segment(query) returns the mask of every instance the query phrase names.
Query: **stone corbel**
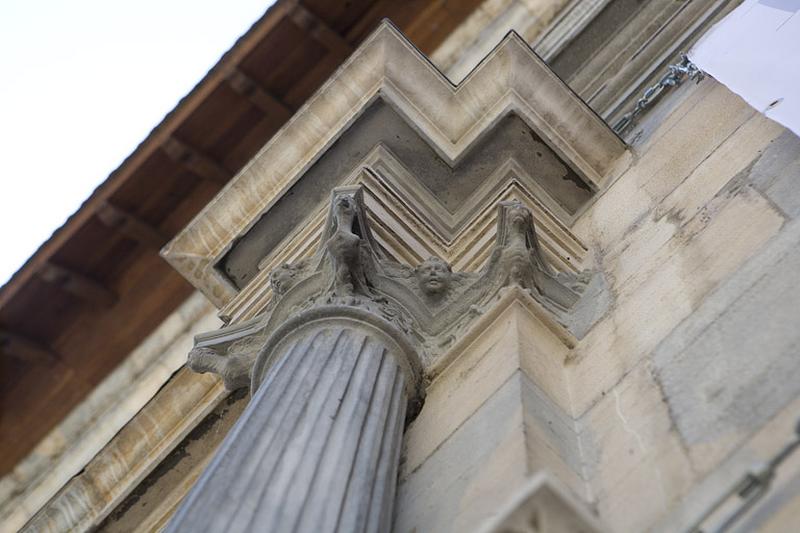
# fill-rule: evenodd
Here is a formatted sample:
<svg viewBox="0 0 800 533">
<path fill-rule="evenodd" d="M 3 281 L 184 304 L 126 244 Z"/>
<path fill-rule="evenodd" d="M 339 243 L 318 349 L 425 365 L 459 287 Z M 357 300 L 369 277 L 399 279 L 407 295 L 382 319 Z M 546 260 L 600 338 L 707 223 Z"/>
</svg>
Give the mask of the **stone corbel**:
<svg viewBox="0 0 800 533">
<path fill-rule="evenodd" d="M 250 385 L 252 369 L 255 363 L 256 356 L 259 348 L 258 339 L 250 336 L 246 336 L 231 345 L 221 353 L 219 347 L 209 346 L 196 346 L 189 352 L 187 366 L 193 371 L 199 373 L 213 373 L 221 377 L 227 390 L 233 391 Z"/>
</svg>

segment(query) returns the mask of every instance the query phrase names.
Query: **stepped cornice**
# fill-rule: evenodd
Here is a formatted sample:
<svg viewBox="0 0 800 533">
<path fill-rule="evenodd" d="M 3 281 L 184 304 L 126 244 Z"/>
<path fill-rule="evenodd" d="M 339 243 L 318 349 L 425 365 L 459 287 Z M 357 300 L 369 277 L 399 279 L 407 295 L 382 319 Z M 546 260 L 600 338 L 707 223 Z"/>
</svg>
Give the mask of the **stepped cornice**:
<svg viewBox="0 0 800 533">
<path fill-rule="evenodd" d="M 359 184 L 363 187 L 365 207 L 373 219 L 372 231 L 376 240 L 392 259 L 408 265 L 416 265 L 430 256 L 438 256 L 451 263 L 455 269 L 474 272 L 480 269 L 489 257 L 496 229 L 496 207 L 499 202 L 517 200 L 531 211 L 536 221 L 538 239 L 549 262 L 557 271 L 577 273 L 585 266 L 587 249 L 553 213 L 540 202 L 535 179 L 512 158 L 506 160 L 485 177 L 483 184 L 452 214 L 442 207 L 438 199 L 383 146 L 378 144 L 337 186 Z M 296 231 L 286 236 L 261 261 L 256 275 L 221 312 L 226 321 L 237 322 L 254 318 L 266 308 L 271 298 L 270 272 L 282 264 L 294 262 L 311 256 L 318 243 L 325 219 L 327 204 L 322 202 L 316 210 L 304 219 Z"/>
<path fill-rule="evenodd" d="M 165 258 L 194 285 L 220 306 L 230 301 L 238 289 L 214 267 L 235 241 L 244 235 L 322 155 L 370 105 L 379 100 L 386 102 L 408 122 L 448 164 L 454 165 L 504 117 L 512 113 L 520 118 L 593 190 L 600 188 L 618 160 L 625 152 L 625 146 L 607 126 L 537 57 L 520 37 L 512 32 L 458 85 L 454 85 L 388 22 L 384 22 L 254 158 L 162 252 Z"/>
</svg>

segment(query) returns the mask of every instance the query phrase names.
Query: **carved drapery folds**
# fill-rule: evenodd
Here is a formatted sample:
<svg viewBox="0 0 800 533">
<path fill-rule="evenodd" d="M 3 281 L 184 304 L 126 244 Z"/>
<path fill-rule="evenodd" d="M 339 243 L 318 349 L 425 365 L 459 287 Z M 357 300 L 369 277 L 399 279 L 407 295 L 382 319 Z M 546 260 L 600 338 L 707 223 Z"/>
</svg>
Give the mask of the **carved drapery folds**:
<svg viewBox="0 0 800 533">
<path fill-rule="evenodd" d="M 557 273 L 550 267 L 537 242 L 530 210 L 518 202 L 499 203 L 497 238 L 491 257 L 479 273 L 454 272 L 444 260 L 433 257 L 414 268 L 390 260 L 372 236 L 360 186 L 334 189 L 320 244 L 315 255 L 296 263 L 277 267 L 270 275 L 273 298 L 262 317 L 206 335 L 190 353 L 189 366 L 196 371 L 218 373 L 230 390 L 250 385 L 253 399 L 169 526 L 172 531 L 254 531 L 269 523 L 272 530 L 379 531 L 389 528 L 403 421 L 407 413 L 413 416 L 421 401 L 424 369 L 445 352 L 455 339 L 507 286 L 521 287 L 559 320 L 578 301 L 589 276 Z"/>
</svg>

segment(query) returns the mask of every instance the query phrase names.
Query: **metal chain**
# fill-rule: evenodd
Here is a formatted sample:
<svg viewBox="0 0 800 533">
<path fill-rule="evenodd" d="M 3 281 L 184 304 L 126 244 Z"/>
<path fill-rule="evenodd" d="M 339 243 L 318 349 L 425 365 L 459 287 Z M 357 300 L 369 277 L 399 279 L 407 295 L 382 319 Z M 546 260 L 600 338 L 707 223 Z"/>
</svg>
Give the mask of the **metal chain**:
<svg viewBox="0 0 800 533">
<path fill-rule="evenodd" d="M 658 98 L 665 89 L 681 85 L 687 79 L 691 79 L 699 83 L 706 75 L 690 60 L 686 54 L 681 54 L 681 62 L 676 64 L 667 65 L 667 73 L 660 79 L 658 83 L 646 89 L 642 97 L 636 103 L 633 109 L 622 117 L 612 128 L 616 133 L 621 134 L 633 124 L 636 117 L 651 105 Z"/>
</svg>

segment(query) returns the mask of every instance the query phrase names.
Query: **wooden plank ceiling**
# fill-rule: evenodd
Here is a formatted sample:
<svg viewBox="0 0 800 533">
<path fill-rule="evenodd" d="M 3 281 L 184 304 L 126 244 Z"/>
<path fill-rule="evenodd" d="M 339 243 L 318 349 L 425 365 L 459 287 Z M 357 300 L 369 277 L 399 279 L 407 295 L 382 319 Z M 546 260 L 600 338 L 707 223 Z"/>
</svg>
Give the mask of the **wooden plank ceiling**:
<svg viewBox="0 0 800 533">
<path fill-rule="evenodd" d="M 0 290 L 0 476 L 8 472 L 149 333 L 191 293 L 191 287 L 158 257 L 158 250 L 189 221 L 317 89 L 384 16 L 394 21 L 424 53 L 431 53 L 478 4 L 480 0 L 278 0 L 79 209 Z"/>
</svg>

